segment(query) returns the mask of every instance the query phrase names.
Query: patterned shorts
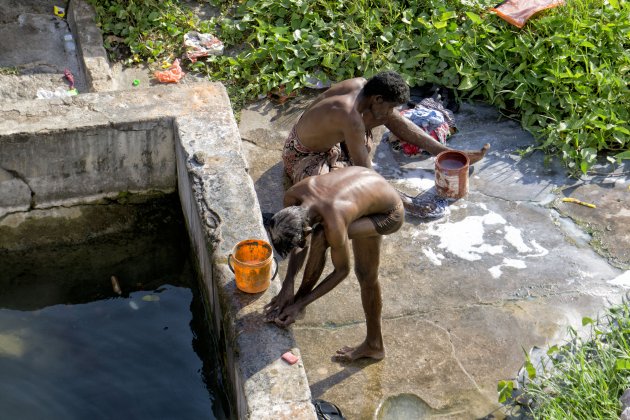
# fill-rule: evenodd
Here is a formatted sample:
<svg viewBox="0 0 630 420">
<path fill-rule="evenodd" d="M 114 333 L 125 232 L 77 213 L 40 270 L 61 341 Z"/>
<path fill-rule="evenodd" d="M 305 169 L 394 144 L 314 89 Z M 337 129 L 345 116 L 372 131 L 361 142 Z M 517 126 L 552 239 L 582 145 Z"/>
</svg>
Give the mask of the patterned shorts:
<svg viewBox="0 0 630 420">
<path fill-rule="evenodd" d="M 335 169 L 353 165 L 346 148 L 338 144 L 326 152 L 318 152 L 310 150 L 302 145 L 297 135 L 295 126 L 294 126 L 285 142 L 282 155 L 285 171 L 293 184 L 310 176 L 323 174 Z"/>
<path fill-rule="evenodd" d="M 383 214 L 377 214 L 369 215 L 368 217 L 374 225 L 377 232 L 382 235 L 387 235 L 396 232 L 403 225 L 405 212 L 402 201 L 399 204 L 388 212 Z"/>
</svg>

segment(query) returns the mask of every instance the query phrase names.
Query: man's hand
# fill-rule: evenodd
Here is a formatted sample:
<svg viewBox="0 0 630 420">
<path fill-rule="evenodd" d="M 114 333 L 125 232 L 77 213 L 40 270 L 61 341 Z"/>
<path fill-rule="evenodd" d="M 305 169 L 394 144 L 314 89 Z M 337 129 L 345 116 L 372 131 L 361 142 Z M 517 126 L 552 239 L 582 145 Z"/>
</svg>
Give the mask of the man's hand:
<svg viewBox="0 0 630 420">
<path fill-rule="evenodd" d="M 479 151 L 463 151 L 463 154 L 464 153 L 468 156 L 470 164 L 472 164 L 477 162 L 481 160 L 486 154 L 490 147 L 490 143 L 486 143 Z"/>
<path fill-rule="evenodd" d="M 304 306 L 298 303 L 293 304 L 285 307 L 280 313 L 273 321 L 278 327 L 285 328 L 295 322 L 300 314 L 303 310 Z"/>
<path fill-rule="evenodd" d="M 294 298 L 293 291 L 283 288 L 278 295 L 273 298 L 264 308 L 264 314 L 266 322 L 276 322 L 277 317 L 281 314 L 286 307 L 293 304 Z"/>
</svg>

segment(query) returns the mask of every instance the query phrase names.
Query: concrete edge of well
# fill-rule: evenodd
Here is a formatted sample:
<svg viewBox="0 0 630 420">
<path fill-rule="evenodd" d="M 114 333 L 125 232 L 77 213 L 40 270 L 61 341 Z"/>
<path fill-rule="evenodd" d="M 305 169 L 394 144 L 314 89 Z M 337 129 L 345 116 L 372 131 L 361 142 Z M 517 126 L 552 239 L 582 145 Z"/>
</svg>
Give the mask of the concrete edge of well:
<svg viewBox="0 0 630 420">
<path fill-rule="evenodd" d="M 302 361 L 290 366 L 280 358 L 288 349 L 300 356 L 291 330 L 283 330 L 263 321 L 262 309 L 278 289 L 278 282 L 273 282 L 268 292 L 251 295 L 236 290 L 233 275 L 227 266 L 227 258 L 236 242 L 252 237 L 266 238 L 259 205 L 241 148 L 240 137 L 225 88 L 219 83 L 199 83 L 185 86 L 160 86 L 130 91 L 93 93 L 58 99 L 22 101 L 0 105 L 0 149 L 4 140 L 9 142 L 11 150 L 29 138 L 39 138 L 64 132 L 83 131 L 106 127 L 133 131 L 137 122 L 141 128 L 148 121 L 171 121 L 173 131 L 172 160 L 176 162 L 177 180 L 179 192 L 193 247 L 197 252 L 199 270 L 203 277 L 208 314 L 226 348 L 227 374 L 234 393 L 238 418 L 247 419 L 303 419 L 316 418 Z M 20 156 L 12 156 L 20 166 L 28 162 L 19 162 Z M 63 147 L 58 147 L 60 156 L 64 157 Z M 80 203 L 74 198 L 72 205 Z"/>
<path fill-rule="evenodd" d="M 102 33 L 96 24 L 96 15 L 94 10 L 90 4 L 83 0 L 70 0 L 67 15 L 67 21 L 74 36 L 77 48 L 80 70 L 83 74 L 87 85 L 90 92 L 98 92 L 111 90 L 113 85 L 113 78 L 106 51 L 103 45 Z"/>
</svg>

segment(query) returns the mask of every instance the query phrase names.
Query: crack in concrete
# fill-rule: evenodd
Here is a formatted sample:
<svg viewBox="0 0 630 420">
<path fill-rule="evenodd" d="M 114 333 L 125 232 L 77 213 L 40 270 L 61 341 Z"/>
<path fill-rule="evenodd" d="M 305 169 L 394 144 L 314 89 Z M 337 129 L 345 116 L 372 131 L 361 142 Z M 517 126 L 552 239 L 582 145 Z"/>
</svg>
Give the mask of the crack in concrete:
<svg viewBox="0 0 630 420">
<path fill-rule="evenodd" d="M 446 312 L 447 311 L 459 311 L 473 308 L 477 306 L 482 307 L 494 307 L 499 308 L 511 304 L 517 304 L 521 302 L 530 302 L 535 299 L 542 299 L 551 297 L 568 296 L 579 296 L 584 294 L 579 290 L 570 290 L 568 291 L 560 292 L 537 296 L 533 295 L 528 295 L 521 298 L 517 297 L 513 298 L 508 298 L 504 300 L 484 302 L 480 301 L 475 303 L 445 308 L 427 310 L 423 311 L 408 312 L 388 317 L 383 317 L 381 321 L 394 321 L 400 319 L 412 318 L 427 315 Z M 342 323 L 327 323 L 323 325 L 293 325 L 293 328 L 304 330 L 321 330 L 325 331 L 346 328 L 365 323 L 365 320 L 355 320 Z"/>
<path fill-rule="evenodd" d="M 536 205 L 542 208 L 549 208 L 549 203 L 545 200 L 513 200 L 506 198 L 498 196 L 493 195 L 476 189 L 475 193 L 483 196 L 502 201 L 508 203 L 512 203 L 519 204 L 524 203 Z"/>
<path fill-rule="evenodd" d="M 483 395 L 483 391 L 482 390 L 471 375 L 467 371 L 457 356 L 455 350 L 455 346 L 452 340 L 452 335 L 450 331 L 434 322 L 426 321 L 430 323 L 435 327 L 442 331 L 447 335 L 451 348 L 451 356 L 456 362 L 459 368 L 470 381 L 478 392 Z"/>
<path fill-rule="evenodd" d="M 258 147 L 262 147 L 260 146 L 253 140 L 248 139 L 243 137 L 241 137 L 241 140 L 248 143 L 252 144 Z"/>
<path fill-rule="evenodd" d="M 31 210 L 35 208 L 35 193 L 26 178 L 17 171 L 3 167 L 0 167 L 0 169 L 1 169 L 7 172 L 13 176 L 14 178 L 18 179 L 24 183 L 28 188 L 30 192 L 30 197 L 29 210 Z"/>
</svg>

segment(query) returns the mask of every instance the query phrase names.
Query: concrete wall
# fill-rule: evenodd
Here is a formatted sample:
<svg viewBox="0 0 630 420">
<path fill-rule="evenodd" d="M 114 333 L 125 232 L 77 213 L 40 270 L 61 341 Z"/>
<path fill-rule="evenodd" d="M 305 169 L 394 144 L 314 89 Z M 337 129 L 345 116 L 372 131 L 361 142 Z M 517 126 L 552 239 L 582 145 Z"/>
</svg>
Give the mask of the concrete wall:
<svg viewBox="0 0 630 420">
<path fill-rule="evenodd" d="M 203 279 L 203 289 L 208 313 L 226 349 L 227 373 L 234 394 L 239 419 L 276 419 L 315 418 L 308 384 L 302 364 L 288 365 L 279 357 L 288 349 L 299 355 L 292 333 L 263 322 L 262 309 L 278 291 L 280 285 L 275 281 L 266 293 L 251 295 L 236 290 L 233 275 L 227 266 L 227 257 L 238 240 L 250 238 L 266 238 L 258 203 L 240 148 L 240 139 L 227 94 L 222 85 L 209 83 L 184 86 L 162 86 L 146 89 L 82 95 L 69 98 L 0 104 L 0 228 L 19 228 L 20 214 L 45 210 L 53 214 L 68 214 L 55 210 L 94 201 L 126 191 L 171 190 L 178 188 L 192 243 Z"/>
<path fill-rule="evenodd" d="M 49 207 L 78 200 L 95 199 L 123 191 L 174 190 L 176 181 L 172 122 L 165 120 L 154 121 L 128 122 L 112 125 L 79 127 L 71 131 L 64 130 L 50 131 L 44 135 L 40 132 L 17 132 L 4 136 L 0 148 L 0 166 L 11 189 L 0 195 L 0 207 L 10 210 Z"/>
</svg>

